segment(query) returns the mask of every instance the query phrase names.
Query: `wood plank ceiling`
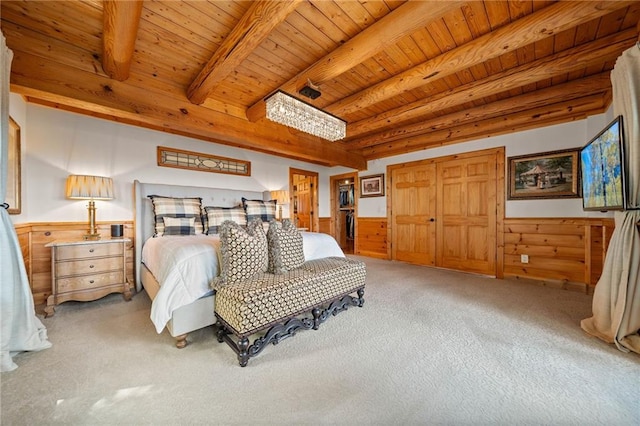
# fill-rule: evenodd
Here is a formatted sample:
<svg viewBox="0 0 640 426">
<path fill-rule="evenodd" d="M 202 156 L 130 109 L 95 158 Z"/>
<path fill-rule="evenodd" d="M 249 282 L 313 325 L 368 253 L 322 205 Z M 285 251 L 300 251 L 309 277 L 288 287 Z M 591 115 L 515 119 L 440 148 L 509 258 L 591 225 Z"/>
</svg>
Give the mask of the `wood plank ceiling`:
<svg viewBox="0 0 640 426">
<path fill-rule="evenodd" d="M 609 74 L 618 56 L 638 40 L 640 9 L 639 1 L 412 1 L 393 0 L 171 1 L 1 1 L 1 29 L 14 53 L 11 78 L 11 91 L 22 94 L 27 101 L 122 122 L 315 163 L 364 169 L 368 160 L 573 120 L 605 111 L 612 101 Z M 347 136 L 343 141 L 329 142 L 266 120 L 263 99 L 278 88 L 295 95 L 308 81 L 319 87 L 322 96 L 308 102 L 347 121 Z"/>
</svg>

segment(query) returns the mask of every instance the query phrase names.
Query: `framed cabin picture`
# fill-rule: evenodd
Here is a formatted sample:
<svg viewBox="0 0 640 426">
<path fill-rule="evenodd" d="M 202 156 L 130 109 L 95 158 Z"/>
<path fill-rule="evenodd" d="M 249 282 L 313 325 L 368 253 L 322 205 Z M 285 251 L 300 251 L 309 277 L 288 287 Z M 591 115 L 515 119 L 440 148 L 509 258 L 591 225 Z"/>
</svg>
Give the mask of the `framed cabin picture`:
<svg viewBox="0 0 640 426">
<path fill-rule="evenodd" d="M 360 198 L 369 197 L 373 197 L 384 196 L 384 174 L 378 174 L 376 175 L 364 176 L 360 178 Z"/>
<path fill-rule="evenodd" d="M 508 157 L 508 200 L 533 199 L 574 198 L 579 198 L 580 183 L 578 149 L 569 149 L 528 155 Z"/>
</svg>

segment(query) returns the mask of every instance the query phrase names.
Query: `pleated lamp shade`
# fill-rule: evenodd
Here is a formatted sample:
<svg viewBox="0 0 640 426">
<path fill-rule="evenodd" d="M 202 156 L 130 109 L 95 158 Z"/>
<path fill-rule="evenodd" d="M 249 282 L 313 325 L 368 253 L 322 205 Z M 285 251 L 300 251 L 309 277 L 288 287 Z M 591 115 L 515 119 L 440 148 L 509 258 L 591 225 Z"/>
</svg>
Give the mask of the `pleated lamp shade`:
<svg viewBox="0 0 640 426">
<path fill-rule="evenodd" d="M 289 204 L 289 191 L 285 190 L 279 190 L 275 191 L 271 191 L 271 199 L 277 200 L 277 204 L 280 205 L 285 205 Z"/>
<path fill-rule="evenodd" d="M 66 197 L 69 199 L 81 199 L 104 200 L 110 200 L 114 198 L 113 181 L 111 178 L 98 176 L 82 175 L 69 175 L 66 182 Z"/>
<path fill-rule="evenodd" d="M 278 208 L 278 220 L 282 220 L 282 205 L 288 205 L 290 201 L 289 198 L 289 191 L 285 190 L 277 190 L 275 191 L 271 191 L 271 199 L 276 200 Z"/>
</svg>

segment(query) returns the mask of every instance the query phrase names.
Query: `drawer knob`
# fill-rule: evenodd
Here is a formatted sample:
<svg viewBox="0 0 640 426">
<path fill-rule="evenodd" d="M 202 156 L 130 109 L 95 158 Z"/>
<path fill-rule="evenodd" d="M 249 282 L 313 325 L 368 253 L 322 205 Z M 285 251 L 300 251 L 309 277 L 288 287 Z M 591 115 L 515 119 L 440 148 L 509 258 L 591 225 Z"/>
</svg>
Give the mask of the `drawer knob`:
<svg viewBox="0 0 640 426">
<path fill-rule="evenodd" d="M 89 268 L 94 268 L 94 265 L 90 265 Z"/>
<path fill-rule="evenodd" d="M 94 283 L 94 280 L 90 280 L 89 283 L 92 284 Z"/>
<path fill-rule="evenodd" d="M 93 247 L 92 249 L 89 250 L 90 253 L 93 253 L 94 251 Z"/>
</svg>

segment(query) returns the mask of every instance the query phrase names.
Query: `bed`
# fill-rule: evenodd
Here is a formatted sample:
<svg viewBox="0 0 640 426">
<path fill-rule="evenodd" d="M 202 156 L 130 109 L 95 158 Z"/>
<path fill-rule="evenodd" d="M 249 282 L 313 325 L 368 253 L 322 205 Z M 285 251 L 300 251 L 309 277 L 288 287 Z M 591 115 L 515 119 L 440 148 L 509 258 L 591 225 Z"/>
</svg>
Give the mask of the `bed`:
<svg viewBox="0 0 640 426">
<path fill-rule="evenodd" d="M 181 349 L 187 345 L 187 337 L 190 332 L 215 324 L 214 305 L 214 296 L 209 288 L 209 281 L 219 273 L 219 240 L 216 235 L 154 237 L 154 209 L 149 195 L 180 198 L 189 197 L 201 197 L 203 206 L 230 207 L 240 205 L 243 199 L 263 200 L 263 192 L 162 184 L 140 182 L 136 180 L 134 184 L 135 218 L 135 276 L 137 293 L 144 289 L 152 301 L 150 318 L 159 334 L 166 328 L 170 335 L 176 339 L 176 346 Z M 334 238 L 326 234 L 302 232 L 305 260 L 344 255 Z"/>
</svg>

